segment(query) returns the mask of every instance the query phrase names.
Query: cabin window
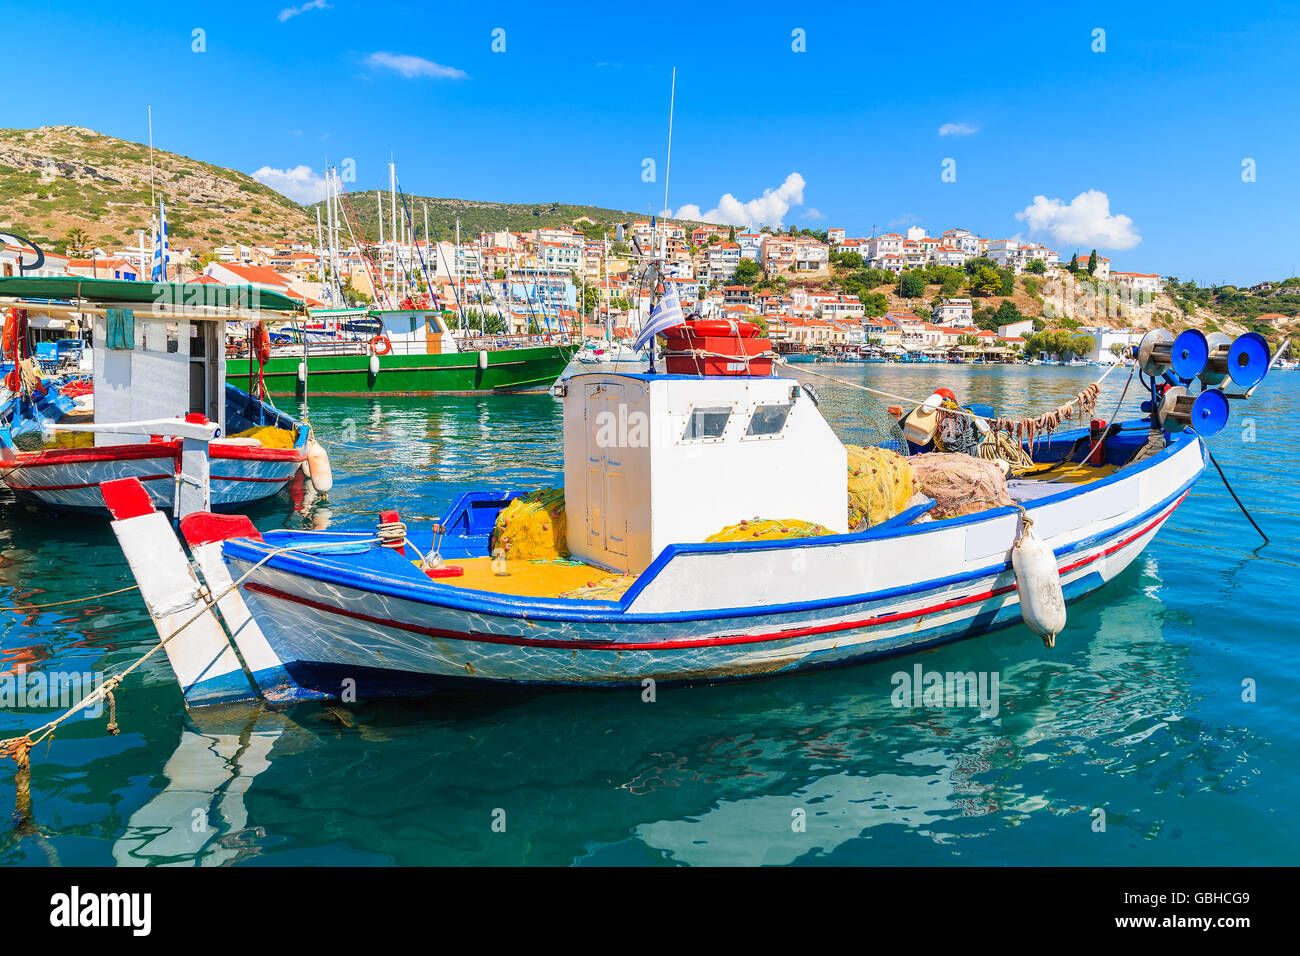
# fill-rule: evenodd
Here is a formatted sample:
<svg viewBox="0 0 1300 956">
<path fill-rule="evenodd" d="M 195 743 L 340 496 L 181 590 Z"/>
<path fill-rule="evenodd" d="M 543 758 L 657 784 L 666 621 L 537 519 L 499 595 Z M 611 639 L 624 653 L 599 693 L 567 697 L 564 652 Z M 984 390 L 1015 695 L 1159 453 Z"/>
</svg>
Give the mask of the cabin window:
<svg viewBox="0 0 1300 956">
<path fill-rule="evenodd" d="M 792 404 L 761 404 L 756 407 L 751 417 L 746 433 L 746 437 L 771 437 L 781 433 L 788 419 Z"/>
<path fill-rule="evenodd" d="M 716 407 L 696 407 L 690 413 L 682 437 L 682 441 L 697 441 L 721 438 L 732 410 L 726 406 Z"/>
<path fill-rule="evenodd" d="M 174 322 L 166 323 L 166 352 L 171 353 L 177 353 L 179 348 L 179 338 L 178 323 Z"/>
</svg>

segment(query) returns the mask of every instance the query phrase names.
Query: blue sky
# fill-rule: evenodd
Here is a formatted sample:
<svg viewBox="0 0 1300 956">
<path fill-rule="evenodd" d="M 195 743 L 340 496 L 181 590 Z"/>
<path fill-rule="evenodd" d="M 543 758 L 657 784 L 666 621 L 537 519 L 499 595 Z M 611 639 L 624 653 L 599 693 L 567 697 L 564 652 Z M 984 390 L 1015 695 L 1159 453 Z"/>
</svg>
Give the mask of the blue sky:
<svg viewBox="0 0 1300 956">
<path fill-rule="evenodd" d="M 636 211 L 663 208 L 670 70 L 678 67 L 669 208 L 730 209 L 802 226 L 844 226 L 852 236 L 918 224 L 934 234 L 958 224 L 995 239 L 1020 234 L 1068 254 L 1097 247 L 1120 269 L 1243 285 L 1300 271 L 1300 252 L 1288 227 L 1300 213 L 1293 75 L 1300 14 L 1282 4 L 1056 5 L 1014 12 L 976 6 L 822 5 L 805 14 L 793 4 L 606 5 L 442 3 L 273 2 L 189 7 L 142 3 L 129 23 L 119 5 L 70 0 L 56 9 L 5 2 L 0 11 L 8 35 L 34 38 L 6 48 L 7 75 L 40 79 L 31 93 L 5 96 L 0 121 L 6 128 L 73 123 L 141 142 L 146 139 L 146 103 L 153 106 L 155 145 L 242 171 L 311 169 L 354 159 L 357 189 L 386 185 L 390 151 L 408 192 L 488 200 L 581 202 Z M 955 160 L 955 182 L 941 180 L 944 159 Z M 490 49 L 496 29 L 505 30 L 505 53 Z M 643 181 L 645 158 L 656 160 L 655 181 Z M 792 50 L 794 30 L 804 30 L 805 51 Z M 205 51 L 193 52 L 195 29 L 203 30 Z M 1254 182 L 1242 181 L 1246 160 L 1254 160 Z M 1105 52 L 1094 52 L 1097 29 L 1104 30 Z M 57 49 L 35 39 L 58 36 Z"/>
</svg>

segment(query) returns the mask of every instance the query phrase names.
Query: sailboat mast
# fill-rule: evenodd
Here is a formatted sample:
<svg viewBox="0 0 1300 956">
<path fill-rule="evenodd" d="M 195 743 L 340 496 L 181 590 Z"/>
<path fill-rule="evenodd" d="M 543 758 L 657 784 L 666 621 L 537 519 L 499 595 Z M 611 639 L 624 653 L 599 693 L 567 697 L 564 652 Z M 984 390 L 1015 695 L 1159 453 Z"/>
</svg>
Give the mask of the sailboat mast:
<svg viewBox="0 0 1300 956">
<path fill-rule="evenodd" d="M 426 248 L 426 253 L 431 253 L 431 249 L 429 243 L 429 227 L 427 203 L 422 203 L 424 223 L 424 240 Z M 434 295 L 435 291 L 433 285 L 436 278 L 436 260 L 431 275 L 427 276 L 429 287 L 427 291 L 429 304 L 431 308 L 434 301 Z M 430 255 L 430 261 L 433 261 Z"/>
<path fill-rule="evenodd" d="M 384 286 L 383 298 L 381 299 L 379 290 L 375 290 L 376 301 L 382 306 L 387 302 L 387 284 L 383 275 L 385 267 L 384 252 L 382 195 L 381 190 L 376 190 L 378 221 L 378 252 L 380 281 Z"/>
<path fill-rule="evenodd" d="M 398 252 L 396 238 L 397 232 L 395 164 L 390 160 L 389 166 L 390 174 L 390 221 L 394 241 L 392 258 L 395 289 L 398 289 L 398 269 L 397 258 Z"/>
<path fill-rule="evenodd" d="M 458 306 L 459 310 L 458 325 L 463 335 L 467 331 L 463 304 L 464 292 L 463 276 L 464 272 L 461 245 L 461 222 L 458 216 L 455 221 L 456 229 L 456 250 L 455 259 L 457 275 L 453 279 L 458 289 Z"/>
</svg>

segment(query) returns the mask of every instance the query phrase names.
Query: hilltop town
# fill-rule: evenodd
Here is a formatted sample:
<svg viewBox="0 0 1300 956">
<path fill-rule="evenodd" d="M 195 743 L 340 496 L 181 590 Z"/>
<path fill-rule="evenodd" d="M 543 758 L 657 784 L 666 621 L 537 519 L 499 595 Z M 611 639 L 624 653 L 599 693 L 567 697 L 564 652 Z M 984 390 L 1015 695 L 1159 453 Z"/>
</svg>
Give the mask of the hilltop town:
<svg viewBox="0 0 1300 956">
<path fill-rule="evenodd" d="M 1093 249 L 1059 251 L 1018 238 L 987 238 L 961 227 L 932 236 L 920 227 L 859 238 L 834 229 L 754 228 L 637 218 L 597 207 L 498 204 L 410 197 L 409 212 L 395 214 L 389 191 L 338 193 L 313 207 L 303 207 L 236 172 L 158 150 L 149 162 L 145 147 L 70 126 L 28 131 L 0 131 L 0 226 L 39 241 L 47 256 L 42 272 L 131 279 L 149 275 L 154 253 L 154 186 L 169 216 L 168 278 L 214 284 L 248 284 L 284 292 L 311 307 L 394 306 L 405 301 L 449 309 L 465 329 L 507 335 L 560 329 L 600 339 L 629 337 L 652 308 L 644 267 L 652 257 L 663 262 L 686 312 L 759 322 L 782 351 L 863 351 L 1008 358 L 1031 351 L 1053 354 L 1072 339 L 1069 351 L 1101 361 L 1150 326 L 1190 325 L 1233 333 L 1255 328 L 1274 340 L 1295 333 L 1290 315 L 1300 311 L 1300 280 L 1207 290 L 1151 271 L 1123 270 Z M 17 272 L 20 250 L 0 246 L 0 275 Z"/>
</svg>

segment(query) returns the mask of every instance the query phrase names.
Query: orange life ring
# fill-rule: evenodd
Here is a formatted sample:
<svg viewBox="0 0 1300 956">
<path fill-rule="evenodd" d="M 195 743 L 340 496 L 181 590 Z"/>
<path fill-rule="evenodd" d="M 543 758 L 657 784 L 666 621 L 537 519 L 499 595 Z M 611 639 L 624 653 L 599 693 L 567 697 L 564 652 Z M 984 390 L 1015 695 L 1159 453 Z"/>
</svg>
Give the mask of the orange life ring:
<svg viewBox="0 0 1300 956">
<path fill-rule="evenodd" d="M 271 346 L 269 332 L 264 324 L 259 322 L 254 328 L 250 337 L 250 348 L 259 365 L 264 365 L 270 356 Z"/>
<path fill-rule="evenodd" d="M 10 309 L 6 311 L 3 327 L 3 340 L 0 344 L 3 355 L 9 356 L 14 354 L 17 336 L 17 320 L 14 310 Z"/>
<path fill-rule="evenodd" d="M 392 349 L 392 343 L 386 335 L 380 334 L 373 337 L 370 341 L 370 345 L 374 354 L 382 356 L 390 353 Z"/>
<path fill-rule="evenodd" d="M 722 319 L 696 319 L 688 322 L 687 326 L 695 335 L 706 336 L 738 336 L 742 338 L 750 338 L 758 335 L 759 327 L 753 322 Z"/>
</svg>

